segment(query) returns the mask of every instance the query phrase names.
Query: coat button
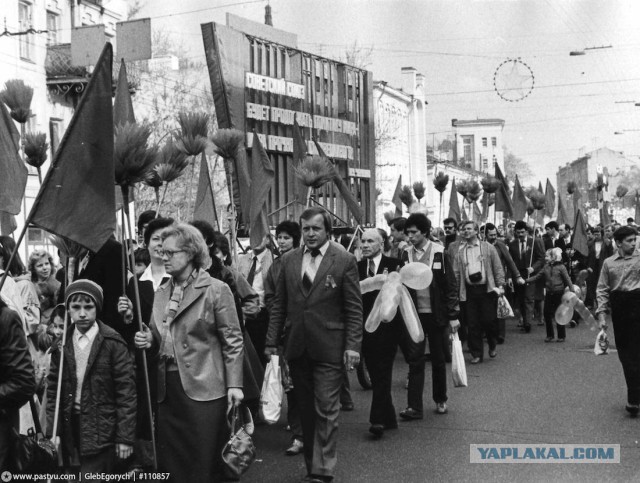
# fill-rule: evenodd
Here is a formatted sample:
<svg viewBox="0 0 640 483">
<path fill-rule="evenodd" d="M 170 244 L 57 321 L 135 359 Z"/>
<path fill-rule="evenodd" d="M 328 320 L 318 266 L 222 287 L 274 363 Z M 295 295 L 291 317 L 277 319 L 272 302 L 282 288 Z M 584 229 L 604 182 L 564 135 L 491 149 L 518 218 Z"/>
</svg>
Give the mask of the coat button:
<svg viewBox="0 0 640 483">
<path fill-rule="evenodd" d="M 185 367 L 191 367 L 191 364 L 189 363 L 184 364 L 187 366 Z"/>
<path fill-rule="evenodd" d="M 186 348 L 189 346 L 185 343 L 183 343 L 183 348 L 187 349 Z"/>
</svg>

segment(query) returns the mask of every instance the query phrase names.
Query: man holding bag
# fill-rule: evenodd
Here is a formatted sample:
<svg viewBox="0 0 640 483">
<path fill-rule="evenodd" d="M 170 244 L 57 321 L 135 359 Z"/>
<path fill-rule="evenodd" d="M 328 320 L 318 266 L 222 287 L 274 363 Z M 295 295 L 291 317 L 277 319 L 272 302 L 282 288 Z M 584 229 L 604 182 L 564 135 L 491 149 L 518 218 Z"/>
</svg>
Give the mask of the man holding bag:
<svg viewBox="0 0 640 483">
<path fill-rule="evenodd" d="M 344 368 L 350 371 L 359 363 L 362 334 L 362 304 L 355 256 L 330 243 L 331 217 L 324 209 L 313 207 L 304 211 L 300 219 L 305 246 L 286 253 L 282 259 L 282 269 L 279 276 L 271 313 L 265 353 L 269 357 L 276 353 L 285 322 L 289 323 L 284 345 L 284 357 L 288 360 L 295 393 L 300 405 L 304 444 L 304 452 L 307 474 L 305 482 L 332 482 L 336 463 L 337 421 L 340 410 L 340 392 L 344 378 Z"/>
</svg>

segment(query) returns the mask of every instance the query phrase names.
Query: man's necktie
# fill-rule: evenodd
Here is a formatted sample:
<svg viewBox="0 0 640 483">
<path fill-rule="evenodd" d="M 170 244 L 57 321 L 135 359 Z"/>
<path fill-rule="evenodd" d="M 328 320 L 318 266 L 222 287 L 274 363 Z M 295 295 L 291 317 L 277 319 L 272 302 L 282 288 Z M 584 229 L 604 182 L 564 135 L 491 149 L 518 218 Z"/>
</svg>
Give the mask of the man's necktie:
<svg viewBox="0 0 640 483">
<path fill-rule="evenodd" d="M 305 270 L 303 277 L 303 285 L 307 292 L 311 288 L 317 272 L 316 258 L 320 253 L 320 249 L 314 249 L 310 251 L 311 259 Z"/>
<path fill-rule="evenodd" d="M 248 284 L 252 287 L 255 276 L 258 257 L 254 255 L 253 259 L 247 279 Z"/>
<path fill-rule="evenodd" d="M 525 242 L 521 242 L 520 253 L 521 251 L 521 258 L 525 256 L 526 250 L 526 244 Z"/>
<path fill-rule="evenodd" d="M 373 259 L 370 259 L 368 263 L 368 277 L 374 277 L 376 273 L 375 270 L 375 263 Z"/>
</svg>

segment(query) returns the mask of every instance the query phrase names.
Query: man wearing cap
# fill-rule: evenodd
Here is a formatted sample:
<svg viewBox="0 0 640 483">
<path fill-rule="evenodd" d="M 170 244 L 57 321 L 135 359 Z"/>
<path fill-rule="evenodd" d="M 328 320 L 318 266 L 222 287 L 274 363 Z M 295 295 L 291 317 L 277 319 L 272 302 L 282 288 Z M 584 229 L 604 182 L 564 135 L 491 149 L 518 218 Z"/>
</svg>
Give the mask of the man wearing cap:
<svg viewBox="0 0 640 483">
<path fill-rule="evenodd" d="M 132 362 L 125 342 L 117 332 L 98 319 L 103 307 L 103 295 L 101 287 L 90 280 L 82 279 L 74 282 L 68 286 L 65 295 L 66 307 L 71 324 L 63 350 L 64 358 L 58 427 L 65 467 L 79 468 L 81 477 L 88 472 L 95 473 L 112 472 L 117 458 L 126 460 L 132 453 L 136 423 L 136 389 Z M 52 353 L 51 368 L 48 378 L 47 428 L 50 436 L 53 427 L 60 360 L 60 351 Z"/>
</svg>

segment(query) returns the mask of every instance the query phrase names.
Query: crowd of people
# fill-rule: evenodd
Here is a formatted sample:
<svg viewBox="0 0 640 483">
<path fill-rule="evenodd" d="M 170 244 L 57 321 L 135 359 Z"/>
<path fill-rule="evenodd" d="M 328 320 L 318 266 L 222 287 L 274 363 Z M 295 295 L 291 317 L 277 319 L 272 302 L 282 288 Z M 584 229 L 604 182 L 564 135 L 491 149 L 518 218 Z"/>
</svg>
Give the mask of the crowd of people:
<svg viewBox="0 0 640 483">
<path fill-rule="evenodd" d="M 499 297 L 507 297 L 523 334 L 531 334 L 534 324 L 546 327 L 545 343 L 566 341 L 568 330 L 554 317 L 566 292 L 574 292 L 597 317 L 601 328 L 612 325 L 628 391 L 627 412 L 637 416 L 640 403 L 640 254 L 636 249 L 637 228 L 631 219 L 625 225 L 587 226 L 587 254 L 573 248 L 571 226 L 553 221 L 535 229 L 523 220 L 500 226 L 446 218 L 438 228 L 422 212 L 391 220 L 388 229 L 366 228 L 354 240 L 333 234 L 331 216 L 320 207 L 305 209 L 298 222 L 284 220 L 264 242 L 237 256 L 225 235 L 203 220 L 183 223 L 145 211 L 138 219 L 139 240 L 122 245 L 113 237 L 96 253 L 85 251 L 70 274 L 62 252 L 58 271 L 51 252 L 33 250 L 25 267 L 18 255 L 8 264 L 16 245 L 10 237 L 0 237 L 0 274 L 7 272 L 0 303 L 0 471 L 9 468 L 12 428 L 27 429 L 37 416 L 47 436 L 58 437 L 63 472 L 144 472 L 156 465 L 174 481 L 225 481 L 234 477 L 226 473 L 220 451 L 229 437 L 228 408 L 244 403 L 259 421 L 260 393 L 266 363 L 278 353 L 287 405 L 286 420 L 292 436 L 285 455 L 303 455 L 307 472 L 303 482 L 331 482 L 336 462 L 339 412 L 354 410 L 347 374 L 361 364 L 368 372 L 372 387 L 369 417 L 371 438 L 380 439 L 399 422 L 423 419 L 426 411 L 423 396 L 427 361 L 431 367 L 433 411 L 438 415 L 448 414 L 447 362 L 451 362 L 451 335 L 458 332 L 473 365 L 498 357 L 498 346 L 506 343 L 506 320 L 498 317 Z M 408 332 L 401 311 L 369 333 L 363 325 L 380 304 L 379 291 L 362 293 L 360 283 L 374 276 L 400 271 L 407 264 L 425 264 L 433 279 L 427 288 L 408 290 L 424 337 L 417 341 Z M 398 347 L 408 367 L 406 405 L 398 412 L 392 398 L 392 375 Z M 126 271 L 122 256 L 132 249 L 136 266 Z M 27 401 L 34 399 L 39 414 L 32 416 Z M 580 316 L 574 312 L 569 328 L 581 323 Z"/>
</svg>

